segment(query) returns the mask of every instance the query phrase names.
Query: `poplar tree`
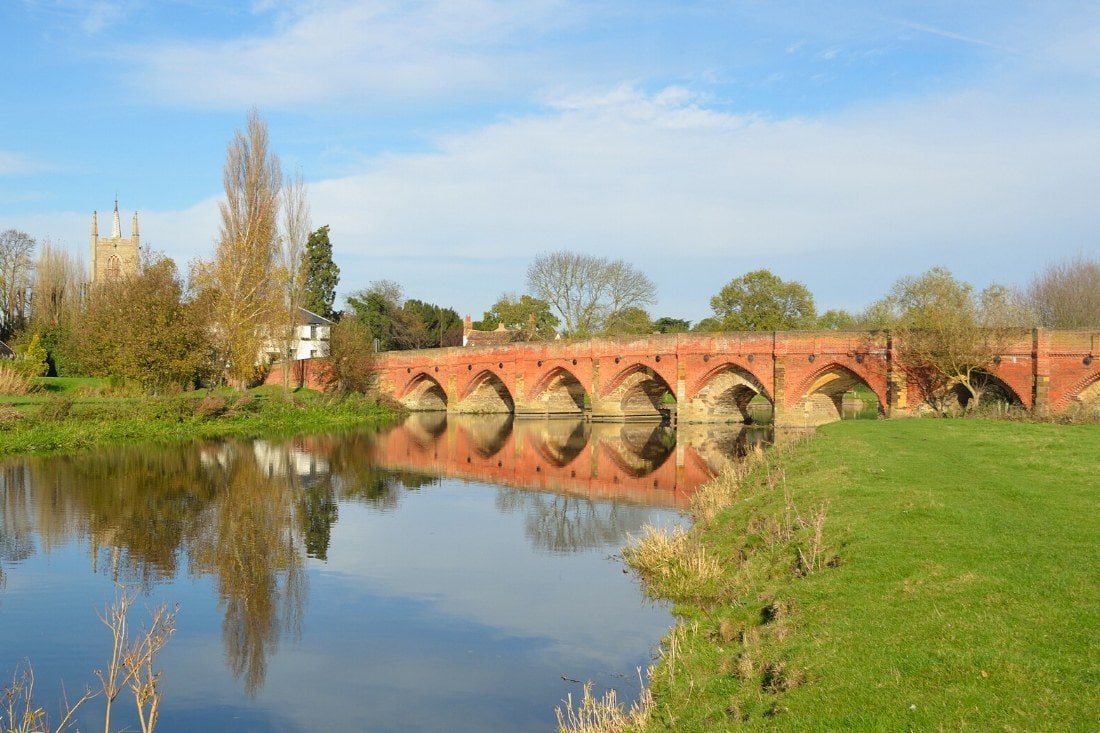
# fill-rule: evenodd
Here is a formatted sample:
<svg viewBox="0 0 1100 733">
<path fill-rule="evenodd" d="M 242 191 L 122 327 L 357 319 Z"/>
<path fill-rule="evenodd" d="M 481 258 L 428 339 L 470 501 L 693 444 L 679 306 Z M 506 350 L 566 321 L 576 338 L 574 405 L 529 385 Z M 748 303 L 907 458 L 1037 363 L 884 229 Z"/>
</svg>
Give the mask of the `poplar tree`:
<svg viewBox="0 0 1100 733">
<path fill-rule="evenodd" d="M 261 362 L 264 349 L 282 321 L 285 312 L 283 283 L 278 271 L 280 242 L 278 228 L 282 179 L 279 158 L 268 150 L 268 128 L 254 109 L 249 115 L 245 130 L 238 130 L 228 148 L 223 176 L 226 199 L 220 203 L 221 225 L 214 260 L 198 264 L 196 277 L 210 299 L 212 324 L 219 363 L 224 365 L 226 377 L 241 388 L 256 380 L 267 366 Z"/>
</svg>

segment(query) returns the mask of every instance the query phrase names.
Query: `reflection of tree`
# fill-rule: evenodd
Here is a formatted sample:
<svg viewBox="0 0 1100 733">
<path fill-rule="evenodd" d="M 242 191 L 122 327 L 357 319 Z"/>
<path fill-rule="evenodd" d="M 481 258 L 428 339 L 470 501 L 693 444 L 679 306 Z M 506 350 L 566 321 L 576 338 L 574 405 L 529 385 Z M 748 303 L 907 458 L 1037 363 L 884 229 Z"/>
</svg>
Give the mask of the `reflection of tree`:
<svg viewBox="0 0 1100 733">
<path fill-rule="evenodd" d="M 598 502 L 572 496 L 549 494 L 527 491 L 503 490 L 497 494 L 496 506 L 505 513 L 525 512 L 525 533 L 535 547 L 552 552 L 566 553 L 620 544 L 626 532 L 635 531 L 649 518 L 650 511 L 647 507 L 611 502 Z"/>
<path fill-rule="evenodd" d="M 26 559 L 34 554 L 33 527 L 30 496 L 31 484 L 25 462 L 4 464 L 0 470 L 0 561 L 19 562 Z M 4 586 L 6 579 L 4 568 L 0 564 L 0 589 Z"/>
<path fill-rule="evenodd" d="M 300 529 L 305 538 L 305 548 L 308 556 L 316 559 L 327 560 L 327 551 L 330 543 L 331 529 L 338 517 L 338 509 L 331 481 L 313 483 L 305 488 L 299 501 Z"/>
<path fill-rule="evenodd" d="M 35 477 L 35 492 L 44 507 L 52 507 L 62 496 L 69 507 L 68 515 L 76 530 L 90 538 L 95 565 L 105 560 L 104 569 L 114 580 L 146 587 L 160 579 L 176 575 L 180 551 L 187 529 L 211 495 L 211 488 L 203 479 L 203 469 L 196 451 L 152 447 L 114 446 L 89 454 L 49 459 L 29 459 L 29 465 Z"/>
<path fill-rule="evenodd" d="M 295 513 L 300 492 L 295 472 L 271 473 L 240 444 L 226 443 L 212 470 L 217 492 L 205 515 L 195 525 L 190 541 L 192 569 L 216 575 L 219 598 L 224 609 L 223 634 L 227 658 L 234 674 L 244 679 L 247 692 L 253 695 L 264 682 L 267 656 L 275 651 L 282 629 L 297 630 L 304 602 L 306 577 L 302 567 L 302 545 Z"/>
</svg>

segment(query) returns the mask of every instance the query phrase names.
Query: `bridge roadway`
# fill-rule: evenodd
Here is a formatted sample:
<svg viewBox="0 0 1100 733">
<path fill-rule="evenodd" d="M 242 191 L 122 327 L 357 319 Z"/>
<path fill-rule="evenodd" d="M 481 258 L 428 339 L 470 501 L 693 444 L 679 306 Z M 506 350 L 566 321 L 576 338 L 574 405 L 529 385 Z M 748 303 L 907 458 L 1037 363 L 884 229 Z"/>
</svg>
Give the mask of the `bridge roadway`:
<svg viewBox="0 0 1100 733">
<path fill-rule="evenodd" d="M 840 419 L 844 394 L 860 383 L 874 392 L 884 416 L 904 416 L 921 407 L 920 387 L 897 368 L 892 345 L 883 332 L 817 331 L 793 332 L 692 333 L 568 341 L 539 342 L 387 352 L 377 355 L 378 389 L 414 411 L 445 411 L 449 413 L 512 413 L 518 416 L 585 416 L 589 419 L 623 421 L 660 418 L 674 397 L 678 422 L 748 422 L 750 400 L 760 394 L 772 403 L 776 426 L 813 426 Z M 1055 413 L 1100 398 L 1100 363 L 1094 358 L 1100 347 L 1100 331 L 1021 330 L 987 371 L 1013 401 L 1040 414 Z"/>
</svg>

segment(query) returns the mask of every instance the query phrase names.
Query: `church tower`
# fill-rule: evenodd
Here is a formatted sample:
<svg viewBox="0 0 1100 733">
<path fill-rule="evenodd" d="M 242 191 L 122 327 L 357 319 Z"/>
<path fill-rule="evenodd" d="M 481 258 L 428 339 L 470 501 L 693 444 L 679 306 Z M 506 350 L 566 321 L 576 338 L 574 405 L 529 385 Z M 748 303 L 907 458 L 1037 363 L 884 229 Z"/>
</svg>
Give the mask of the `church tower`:
<svg viewBox="0 0 1100 733">
<path fill-rule="evenodd" d="M 117 197 L 114 206 L 111 237 L 100 237 L 98 231 L 97 213 L 93 212 L 91 224 L 92 265 L 91 270 L 91 280 L 93 284 L 107 281 L 136 273 L 138 269 L 140 242 L 137 211 L 133 217 L 131 236 L 127 238 L 122 237 Z"/>
</svg>

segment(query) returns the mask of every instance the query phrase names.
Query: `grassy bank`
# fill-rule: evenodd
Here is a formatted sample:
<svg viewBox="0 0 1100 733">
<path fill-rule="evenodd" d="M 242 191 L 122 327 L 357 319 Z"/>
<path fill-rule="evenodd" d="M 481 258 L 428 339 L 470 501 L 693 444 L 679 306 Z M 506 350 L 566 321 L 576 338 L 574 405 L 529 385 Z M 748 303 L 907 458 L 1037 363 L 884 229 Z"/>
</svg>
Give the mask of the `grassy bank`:
<svg viewBox="0 0 1100 733">
<path fill-rule="evenodd" d="M 98 380 L 43 379 L 39 390 L 27 395 L 0 398 L 0 455 L 77 451 L 109 443 L 133 441 L 162 441 L 222 437 L 250 437 L 345 429 L 393 419 L 393 412 L 371 401 L 355 397 L 337 400 L 304 389 L 285 397 L 279 387 L 262 387 L 244 392 L 232 390 L 204 391 L 156 397 L 126 392 Z"/>
<path fill-rule="evenodd" d="M 651 680 L 652 701 L 644 731 L 792 730 L 988 731 L 1100 731 L 1100 425 L 1064 426 L 972 420 L 850 421 L 827 426 L 793 450 L 777 449 L 745 478 L 725 477 L 710 489 L 728 509 L 701 512 L 683 548 L 653 550 L 662 543 L 644 541 L 626 552 L 654 594 L 674 599 L 683 621 L 669 636 Z"/>
</svg>

